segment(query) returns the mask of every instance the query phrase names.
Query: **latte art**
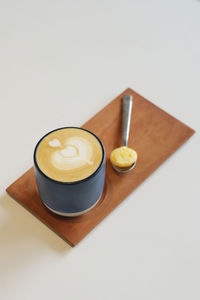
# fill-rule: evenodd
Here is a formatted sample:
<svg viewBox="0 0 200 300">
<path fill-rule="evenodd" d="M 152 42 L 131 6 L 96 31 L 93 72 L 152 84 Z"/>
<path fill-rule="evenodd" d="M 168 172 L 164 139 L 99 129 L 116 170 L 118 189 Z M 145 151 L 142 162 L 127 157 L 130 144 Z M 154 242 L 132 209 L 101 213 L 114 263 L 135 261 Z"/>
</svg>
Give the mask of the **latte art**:
<svg viewBox="0 0 200 300">
<path fill-rule="evenodd" d="M 71 182 L 80 180 L 85 178 L 89 176 L 96 171 L 101 162 L 102 158 L 102 148 L 100 143 L 96 137 L 87 131 L 81 129 L 75 128 L 66 128 L 62 129 L 59 129 L 49 134 L 42 139 L 37 149 L 36 155 L 36 159 L 39 167 L 46 175 L 56 180 L 66 182 Z"/>
<path fill-rule="evenodd" d="M 91 144 L 85 139 L 81 137 L 74 137 L 67 139 L 64 145 L 61 145 L 58 139 L 57 142 L 58 140 L 57 145 L 60 144 L 59 148 L 54 150 L 56 151 L 52 154 L 51 161 L 55 168 L 63 170 L 70 170 L 75 169 L 88 164 L 93 166 L 94 162 L 90 160 L 92 159 L 93 151 Z M 52 145 L 53 140 L 49 142 L 50 147 L 58 148 L 58 146 Z"/>
</svg>

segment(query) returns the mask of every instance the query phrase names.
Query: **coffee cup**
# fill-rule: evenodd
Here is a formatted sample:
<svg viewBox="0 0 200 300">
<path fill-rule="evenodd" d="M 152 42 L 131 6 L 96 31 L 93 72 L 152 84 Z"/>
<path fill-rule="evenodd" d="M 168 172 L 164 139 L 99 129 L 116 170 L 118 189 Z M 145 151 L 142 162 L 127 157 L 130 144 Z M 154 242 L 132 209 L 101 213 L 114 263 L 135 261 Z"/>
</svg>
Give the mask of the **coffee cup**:
<svg viewBox="0 0 200 300">
<path fill-rule="evenodd" d="M 100 139 L 93 133 L 85 129 L 77 127 L 64 127 L 53 130 L 42 137 L 37 144 L 34 151 L 34 170 L 36 182 L 41 200 L 48 209 L 57 214 L 64 216 L 72 217 L 81 215 L 92 209 L 100 199 L 103 192 L 105 177 L 105 149 Z"/>
</svg>

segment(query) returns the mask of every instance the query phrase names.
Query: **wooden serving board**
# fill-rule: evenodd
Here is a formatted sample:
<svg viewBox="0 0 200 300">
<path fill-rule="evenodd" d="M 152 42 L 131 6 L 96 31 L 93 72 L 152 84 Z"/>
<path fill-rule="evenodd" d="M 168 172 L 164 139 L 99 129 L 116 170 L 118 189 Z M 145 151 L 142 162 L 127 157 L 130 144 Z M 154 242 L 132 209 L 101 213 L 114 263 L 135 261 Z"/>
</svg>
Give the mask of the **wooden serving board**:
<svg viewBox="0 0 200 300">
<path fill-rule="evenodd" d="M 127 89 L 82 126 L 83 127 L 95 133 L 102 141 L 106 150 L 106 180 L 103 195 L 96 207 L 86 214 L 79 217 L 69 218 L 58 216 L 50 212 L 41 202 L 36 185 L 33 168 L 29 170 L 16 181 L 7 188 L 7 192 L 22 205 L 71 245 L 74 246 L 81 240 L 117 206 L 140 184 L 154 171 L 174 152 L 194 134 L 194 130 L 190 128 L 132 90 Z M 133 105 L 131 126 L 130 131 L 129 146 L 135 149 L 138 154 L 138 159 L 136 168 L 131 172 L 127 174 L 117 174 L 112 168 L 109 160 L 109 156 L 112 150 L 121 145 L 122 102 L 123 95 L 127 93 L 133 95 Z"/>
</svg>

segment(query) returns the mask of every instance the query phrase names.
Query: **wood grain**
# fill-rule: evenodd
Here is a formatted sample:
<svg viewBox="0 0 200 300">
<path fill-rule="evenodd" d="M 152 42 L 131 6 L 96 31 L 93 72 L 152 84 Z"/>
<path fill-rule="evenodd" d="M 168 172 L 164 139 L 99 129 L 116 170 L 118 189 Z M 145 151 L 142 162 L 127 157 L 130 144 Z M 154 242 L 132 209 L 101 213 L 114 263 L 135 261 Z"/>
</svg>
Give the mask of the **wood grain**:
<svg viewBox="0 0 200 300">
<path fill-rule="evenodd" d="M 83 127 L 95 133 L 102 141 L 106 150 L 106 181 L 103 195 L 98 205 L 85 215 L 74 218 L 67 218 L 58 216 L 47 210 L 40 200 L 35 181 L 33 167 L 16 181 L 7 188 L 7 192 L 15 199 L 71 245 L 74 246 L 80 241 L 117 206 L 140 184 L 153 172 L 173 153 L 194 134 L 194 130 L 190 128 L 132 90 L 127 89 L 82 126 Z M 131 126 L 130 131 L 129 146 L 135 149 L 138 154 L 138 159 L 136 168 L 128 174 L 119 175 L 113 170 L 109 161 L 109 156 L 112 149 L 121 145 L 121 134 L 122 96 L 127 93 L 133 95 L 133 106 Z"/>
</svg>

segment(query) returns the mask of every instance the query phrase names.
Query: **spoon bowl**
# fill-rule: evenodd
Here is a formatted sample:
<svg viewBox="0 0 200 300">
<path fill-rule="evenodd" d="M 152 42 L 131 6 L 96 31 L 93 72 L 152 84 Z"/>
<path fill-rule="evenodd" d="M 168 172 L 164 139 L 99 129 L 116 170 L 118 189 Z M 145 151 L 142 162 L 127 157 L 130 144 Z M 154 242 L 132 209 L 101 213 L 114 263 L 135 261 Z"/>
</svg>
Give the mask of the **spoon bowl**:
<svg viewBox="0 0 200 300">
<path fill-rule="evenodd" d="M 135 168 L 136 164 L 136 162 L 134 163 L 129 167 L 119 167 L 115 165 L 111 162 L 111 164 L 114 170 L 120 173 L 126 173 Z"/>
</svg>

